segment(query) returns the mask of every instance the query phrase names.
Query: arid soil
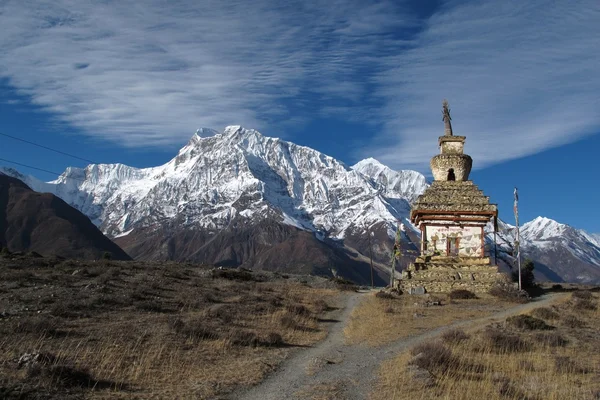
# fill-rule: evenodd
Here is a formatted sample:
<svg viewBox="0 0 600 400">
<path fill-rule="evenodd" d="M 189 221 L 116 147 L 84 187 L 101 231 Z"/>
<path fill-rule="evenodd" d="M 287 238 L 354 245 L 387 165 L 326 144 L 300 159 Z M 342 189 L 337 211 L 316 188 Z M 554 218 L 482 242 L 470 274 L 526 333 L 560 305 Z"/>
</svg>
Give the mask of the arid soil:
<svg viewBox="0 0 600 400">
<path fill-rule="evenodd" d="M 327 322 L 319 321 L 334 305 L 344 284 L 316 277 L 292 276 L 235 269 L 217 269 L 207 266 L 188 264 L 108 261 L 90 262 L 13 255 L 0 258 L 0 398 L 70 399 L 75 398 L 214 398 L 242 386 L 256 385 L 292 352 L 312 345 L 326 336 Z"/>
<path fill-rule="evenodd" d="M 343 328 L 347 327 L 353 311 L 361 308 L 361 302 L 368 302 L 375 296 L 375 292 L 362 292 L 348 296 L 345 310 L 340 313 L 326 340 L 304 351 L 296 353 L 293 357 L 285 361 L 279 370 L 270 376 L 261 384 L 245 392 L 236 392 L 230 399 L 258 400 L 281 399 L 345 399 L 352 400 L 367 399 L 374 390 L 377 382 L 377 371 L 381 364 L 410 347 L 438 336 L 449 330 L 457 327 L 476 326 L 528 310 L 534 307 L 551 304 L 560 299 L 563 294 L 549 295 L 527 304 L 511 305 L 498 312 L 496 302 L 490 301 L 487 316 L 481 309 L 474 318 L 466 314 L 464 319 L 456 318 L 455 322 L 429 329 L 423 329 L 420 334 L 404 335 L 402 330 L 396 335 L 397 339 L 375 346 L 367 341 L 359 342 L 346 339 Z M 414 297 L 412 301 L 419 301 L 419 297 Z"/>
</svg>

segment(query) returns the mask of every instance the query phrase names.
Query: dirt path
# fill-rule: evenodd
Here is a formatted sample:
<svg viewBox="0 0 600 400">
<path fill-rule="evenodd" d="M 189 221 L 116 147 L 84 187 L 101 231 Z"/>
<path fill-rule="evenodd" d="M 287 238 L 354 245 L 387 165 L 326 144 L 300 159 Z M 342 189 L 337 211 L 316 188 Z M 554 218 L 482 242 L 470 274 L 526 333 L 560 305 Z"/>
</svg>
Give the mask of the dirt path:
<svg viewBox="0 0 600 400">
<path fill-rule="evenodd" d="M 369 295 L 368 292 L 347 294 L 345 307 L 338 311 L 337 322 L 333 322 L 327 338 L 310 349 L 299 351 L 283 363 L 278 370 L 260 384 L 246 391 L 233 393 L 230 399 L 257 400 L 307 399 L 320 394 L 323 398 L 331 398 L 352 400 L 367 399 L 375 383 L 377 370 L 383 361 L 420 342 L 436 337 L 448 329 L 460 327 L 465 328 L 481 325 L 558 301 L 566 294 L 552 294 L 544 296 L 530 303 L 519 305 L 483 318 L 461 321 L 378 347 L 369 347 L 365 345 L 346 345 L 343 330 L 352 311 L 364 297 Z M 324 393 L 329 393 L 332 397 L 325 397 Z"/>
</svg>

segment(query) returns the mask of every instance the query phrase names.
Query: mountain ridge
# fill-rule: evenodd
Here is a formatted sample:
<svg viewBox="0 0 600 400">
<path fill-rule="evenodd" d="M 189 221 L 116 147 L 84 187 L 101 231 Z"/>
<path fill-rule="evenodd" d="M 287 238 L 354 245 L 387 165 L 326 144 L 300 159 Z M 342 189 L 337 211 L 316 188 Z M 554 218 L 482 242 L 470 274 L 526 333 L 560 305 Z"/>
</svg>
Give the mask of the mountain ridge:
<svg viewBox="0 0 600 400">
<path fill-rule="evenodd" d="M 135 257 L 177 257 L 172 249 L 181 248 L 181 257 L 217 263 L 244 265 L 259 267 L 260 253 L 268 250 L 261 244 L 246 246 L 235 238 L 238 231 L 260 235 L 258 228 L 264 219 L 310 233 L 300 239 L 286 228 L 281 231 L 273 225 L 270 229 L 278 232 L 274 247 L 288 240 L 299 240 L 317 253 L 324 251 L 320 242 L 331 248 L 317 269 L 335 271 L 342 258 L 363 259 L 369 256 L 371 248 L 365 234 L 373 233 L 376 237 L 373 254 L 376 264 L 385 265 L 388 261 L 398 221 L 413 229 L 408 219 L 411 204 L 429 185 L 424 175 L 414 171 L 395 171 L 371 157 L 351 166 L 310 148 L 279 139 L 264 136 L 257 131 L 237 126 L 226 127 L 222 133 L 208 129 L 198 129 L 173 159 L 158 167 L 136 168 L 120 164 L 91 164 L 84 168 L 68 168 L 54 181 L 45 183 L 12 171 L 37 190 L 52 192 L 83 212 L 110 237 L 125 247 L 132 246 L 140 251 L 131 253 Z M 597 239 L 592 235 L 549 219 L 540 217 L 521 226 L 522 249 L 542 259 L 540 250 L 551 251 L 558 246 L 579 262 L 592 265 L 591 269 L 586 267 L 586 279 L 600 279 L 594 268 L 600 264 L 600 252 Z M 514 226 L 500 222 L 499 248 L 509 255 L 514 239 Z M 418 233 L 409 228 L 405 236 L 407 254 L 415 253 L 418 246 Z M 141 236 L 156 235 L 148 242 L 158 246 L 152 250 L 140 244 Z M 226 254 L 210 247 L 218 242 L 226 243 L 230 253 Z M 563 236 L 577 241 L 577 246 L 570 249 Z M 158 231 L 177 239 L 162 240 Z M 303 263 L 299 254 L 295 262 Z M 191 251 L 194 246 L 204 250 Z"/>
</svg>

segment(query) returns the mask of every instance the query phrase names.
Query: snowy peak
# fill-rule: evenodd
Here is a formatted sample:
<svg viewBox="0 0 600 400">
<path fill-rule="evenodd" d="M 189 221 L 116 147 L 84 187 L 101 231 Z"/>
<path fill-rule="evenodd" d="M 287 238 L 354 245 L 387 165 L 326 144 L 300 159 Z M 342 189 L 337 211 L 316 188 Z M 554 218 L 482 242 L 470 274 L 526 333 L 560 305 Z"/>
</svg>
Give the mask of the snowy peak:
<svg viewBox="0 0 600 400">
<path fill-rule="evenodd" d="M 560 237 L 565 234 L 567 230 L 572 228 L 567 225 L 559 223 L 557 221 L 544 217 L 539 216 L 533 220 L 524 224 L 521 229 L 521 234 L 523 238 L 531 241 L 538 240 L 547 240 Z"/>
<path fill-rule="evenodd" d="M 383 192 L 389 197 L 395 197 L 405 199 L 411 203 L 429 186 L 424 175 L 412 170 L 406 170 L 396 171 L 391 169 L 373 158 L 367 158 L 355 164 L 352 169 L 372 179 Z"/>
</svg>

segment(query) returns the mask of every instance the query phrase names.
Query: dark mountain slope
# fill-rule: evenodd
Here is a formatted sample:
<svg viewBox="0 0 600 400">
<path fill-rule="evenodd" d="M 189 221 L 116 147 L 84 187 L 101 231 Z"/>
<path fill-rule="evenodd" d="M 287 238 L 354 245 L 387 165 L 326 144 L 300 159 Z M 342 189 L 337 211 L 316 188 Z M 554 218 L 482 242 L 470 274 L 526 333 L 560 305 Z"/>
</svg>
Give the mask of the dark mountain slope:
<svg viewBox="0 0 600 400">
<path fill-rule="evenodd" d="M 122 249 L 101 233 L 95 225 L 83 214 L 52 194 L 35 192 L 21 181 L 0 173 L 0 247 L 6 247 L 11 251 L 33 251 L 47 255 L 58 255 L 70 258 L 99 259 L 106 251 L 115 259 L 126 260 L 131 258 Z"/>
</svg>

